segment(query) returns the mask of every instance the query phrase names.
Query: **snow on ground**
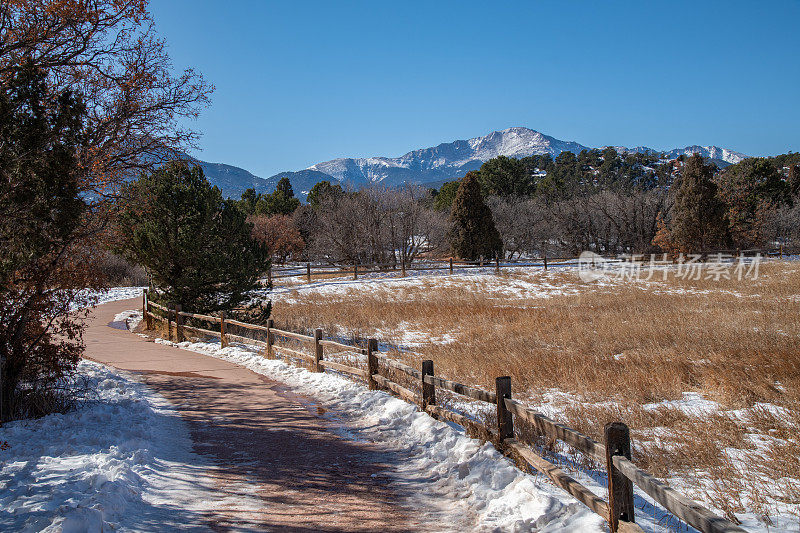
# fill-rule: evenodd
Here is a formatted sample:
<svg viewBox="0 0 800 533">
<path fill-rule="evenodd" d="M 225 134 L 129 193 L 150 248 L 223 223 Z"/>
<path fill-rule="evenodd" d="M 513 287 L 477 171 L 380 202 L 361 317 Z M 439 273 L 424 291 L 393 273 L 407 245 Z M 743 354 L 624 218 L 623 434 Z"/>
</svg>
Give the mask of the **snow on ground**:
<svg viewBox="0 0 800 533">
<path fill-rule="evenodd" d="M 144 318 L 141 310 L 129 310 L 117 314 L 109 325 L 111 327 L 124 330 L 134 330 Z"/>
<path fill-rule="evenodd" d="M 315 295 L 331 299 L 342 298 L 356 290 L 367 292 L 382 291 L 391 294 L 393 300 L 402 299 L 404 290 L 423 287 L 452 288 L 467 288 L 487 293 L 499 299 L 544 298 L 566 294 L 577 294 L 586 288 L 576 276 L 574 283 L 568 283 L 564 278 L 562 269 L 532 270 L 521 268 L 504 269 L 501 277 L 494 274 L 493 269 L 488 269 L 466 271 L 450 275 L 435 271 L 421 271 L 404 278 L 394 277 L 365 277 L 357 280 L 347 279 L 332 279 L 294 285 L 275 287 L 268 295 L 273 301 L 290 303 L 295 302 L 297 295 Z M 603 279 L 596 283 L 595 287 L 609 283 Z"/>
<path fill-rule="evenodd" d="M 662 276 L 656 273 L 651 280 L 646 278 L 633 279 L 614 264 L 600 278 L 587 283 L 579 280 L 577 267 L 570 265 L 548 270 L 524 268 L 503 269 L 503 275 L 497 276 L 492 268 L 457 271 L 454 275 L 441 271 L 414 272 L 410 277 L 402 278 L 377 274 L 356 280 L 341 278 L 276 288 L 271 295 L 274 301 L 290 303 L 297 300 L 298 295 L 323 296 L 327 301 L 354 298 L 361 294 L 380 295 L 395 301 L 410 297 L 419 297 L 419 291 L 404 296 L 406 289 L 430 287 L 449 287 L 479 291 L 499 300 L 498 305 L 515 305 L 514 300 L 541 298 L 584 292 L 588 290 L 632 286 L 657 293 L 670 294 L 711 294 L 721 290 L 669 286 L 665 287 L 658 281 Z M 760 408 L 782 419 L 791 417 L 785 409 L 771 404 L 759 404 L 745 410 L 727 410 L 697 391 L 686 391 L 680 399 L 643 405 L 644 410 L 675 409 L 690 417 L 703 417 L 719 415 L 748 421 Z M 771 507 L 770 516 L 759 516 L 751 512 L 736 515 L 748 531 L 800 531 L 796 506 L 770 496 Z M 432 336 L 413 324 L 403 323 L 394 328 L 385 328 L 376 333 L 379 338 L 390 339 L 402 348 L 412 349 L 423 344 L 447 344 L 455 340 L 451 337 Z M 637 491 L 638 522 L 648 531 L 661 531 L 680 526 L 678 522 L 647 496 Z M 566 409 L 577 404 L 586 405 L 586 399 L 555 390 L 525 402 L 532 408 L 556 420 L 563 419 Z M 728 448 L 724 451 L 734 467 L 741 467 L 761 454 L 768 457 L 773 447 L 786 442 L 771 436 L 751 432 L 747 437 L 756 446 L 754 451 Z M 554 458 L 562 462 L 569 472 L 602 498 L 606 496 L 606 479 L 603 471 L 589 471 L 577 466 L 581 456 L 558 456 Z M 679 477 L 666 480 L 680 492 L 694 495 L 718 514 L 723 512 L 714 508 L 711 497 L 720 487 L 709 486 L 700 489 Z M 766 479 L 762 480 L 772 495 L 789 493 L 788 487 L 800 485 L 799 479 Z M 478 420 L 483 419 L 480 404 L 455 401 L 453 407 Z M 653 439 L 669 428 L 652 428 Z M 347 339 L 353 333 L 343 329 L 336 333 Z M 751 496 L 764 498 L 768 495 L 741 496 L 745 503 Z M 724 291 L 734 296 L 746 297 L 733 291 Z M 677 267 L 667 266 L 661 269 L 673 269 Z M 603 406 L 603 402 L 592 405 Z"/>
<path fill-rule="evenodd" d="M 84 290 L 79 293 L 74 304 L 73 309 L 78 309 L 88 305 L 97 305 L 109 302 L 134 298 L 141 297 L 144 287 L 113 287 L 106 290 L 97 291 L 93 290 Z"/>
<path fill-rule="evenodd" d="M 214 467 L 192 452 L 188 428 L 166 401 L 126 374 L 92 362 L 82 361 L 78 369 L 95 394 L 74 412 L 49 415 L 40 419 L 11 422 L 0 428 L 0 442 L 7 443 L 7 449 L 0 450 L 0 530 L 26 532 L 146 531 L 165 530 L 207 531 L 210 527 L 207 517 L 214 510 L 230 505 L 256 510 L 262 502 L 248 495 L 246 486 L 232 487 L 223 498 L 210 474 Z"/>
<path fill-rule="evenodd" d="M 265 359 L 254 349 L 239 345 L 222 349 L 218 343 L 197 343 L 183 342 L 176 346 L 236 363 L 270 378 L 290 385 L 295 392 L 318 400 L 343 424 L 344 437 L 368 440 L 403 456 L 405 460 L 392 465 L 396 482 L 415 498 L 420 508 L 429 510 L 432 504 L 436 506 L 439 524 L 461 524 L 468 516 L 477 531 L 604 531 L 604 521 L 581 504 L 538 477 L 521 472 L 492 446 L 467 437 L 460 427 L 435 420 L 415 407 L 384 392 L 367 390 L 364 386 L 337 375 L 326 373 L 312 373 L 277 360 Z M 157 340 L 162 343 L 176 345 L 168 341 Z"/>
<path fill-rule="evenodd" d="M 737 512 L 736 517 L 746 531 L 767 533 L 773 531 L 800 531 L 796 506 L 787 501 L 775 500 L 769 494 L 789 494 L 789 487 L 800 485 L 800 479 L 777 479 L 765 477 L 761 480 L 764 493 L 756 495 L 739 494 L 744 502 L 753 497 L 771 500 L 771 510 L 769 516 L 761 516 L 751 512 Z M 720 415 L 747 421 L 761 409 L 788 420 L 791 415 L 787 409 L 768 403 L 756 403 L 753 407 L 733 410 L 726 410 L 717 402 L 704 398 L 702 394 L 695 392 L 684 392 L 680 400 L 667 400 L 641 405 L 645 410 L 674 409 L 689 417 L 703 418 L 713 415 Z M 556 420 L 563 419 L 566 411 L 572 406 L 614 406 L 613 402 L 588 402 L 578 395 L 552 389 L 532 399 L 518 393 L 517 399 L 536 411 Z M 636 522 L 647 531 L 695 530 L 691 528 L 681 527 L 676 519 L 646 494 L 635 487 Z M 604 471 L 577 467 L 583 462 L 581 454 L 571 449 L 567 455 L 556 453 L 552 458 L 561 464 L 571 475 L 601 497 L 605 497 L 607 489 L 607 478 Z M 729 447 L 724 450 L 735 468 L 742 469 L 745 463 L 758 460 L 759 455 L 769 456 L 776 444 L 786 443 L 777 438 L 751 432 L 747 437 L 756 445 L 756 450 L 745 450 Z M 680 493 L 694 498 L 719 516 L 725 515 L 708 498 L 720 489 L 711 479 L 700 490 L 679 475 L 664 480 Z M 645 431 L 649 442 L 668 449 L 671 445 L 660 436 L 670 433 L 670 428 L 656 427 Z M 482 405 L 478 402 L 464 402 L 457 405 L 457 409 L 477 419 Z M 638 442 L 634 437 L 634 457 Z"/>
</svg>

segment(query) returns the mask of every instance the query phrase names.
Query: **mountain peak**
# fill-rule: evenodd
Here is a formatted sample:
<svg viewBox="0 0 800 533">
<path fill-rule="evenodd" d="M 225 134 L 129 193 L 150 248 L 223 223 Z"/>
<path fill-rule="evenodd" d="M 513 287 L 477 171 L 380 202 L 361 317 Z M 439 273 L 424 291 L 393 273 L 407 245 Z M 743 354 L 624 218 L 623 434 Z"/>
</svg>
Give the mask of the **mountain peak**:
<svg viewBox="0 0 800 533">
<path fill-rule="evenodd" d="M 272 191 L 281 177 L 289 177 L 296 192 L 302 199 L 315 183 L 324 180 L 341 183 L 354 187 L 377 183 L 389 186 L 396 186 L 406 183 L 426 184 L 435 187 L 446 181 L 460 178 L 470 171 L 478 169 L 485 161 L 500 156 L 519 158 L 535 155 L 549 154 L 554 158 L 566 151 L 577 153 L 591 148 L 572 141 L 563 141 L 524 126 L 514 126 L 482 136 L 440 144 L 433 147 L 417 149 L 397 157 L 340 158 L 318 163 L 298 172 L 283 172 L 264 180 L 235 167 L 219 164 L 201 163 L 213 184 L 216 173 L 219 181 L 225 182 L 222 190 L 234 197 L 248 187 L 254 187 L 258 190 Z M 715 146 L 703 146 L 693 145 L 664 152 L 643 146 L 632 148 L 614 146 L 618 152 L 641 153 L 664 153 L 669 158 L 698 153 L 722 165 L 737 163 L 748 156 L 737 152 Z M 242 190 L 234 190 L 240 181 Z"/>
</svg>

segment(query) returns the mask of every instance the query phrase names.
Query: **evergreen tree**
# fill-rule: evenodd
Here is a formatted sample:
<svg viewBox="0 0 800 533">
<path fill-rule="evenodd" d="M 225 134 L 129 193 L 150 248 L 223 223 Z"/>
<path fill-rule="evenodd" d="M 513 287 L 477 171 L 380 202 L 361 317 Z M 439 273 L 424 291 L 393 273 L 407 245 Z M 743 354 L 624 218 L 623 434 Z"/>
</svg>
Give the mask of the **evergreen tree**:
<svg viewBox="0 0 800 533">
<path fill-rule="evenodd" d="M 499 156 L 484 163 L 479 170 L 479 180 L 485 195 L 504 196 L 526 196 L 532 194 L 534 190 L 534 184 L 532 178 L 521 161 L 517 159 L 504 156 Z"/>
<path fill-rule="evenodd" d="M 434 199 L 434 209 L 448 212 L 452 210 L 453 205 L 460 183 L 459 181 L 453 181 L 449 182 L 445 182 L 437 192 Z"/>
<path fill-rule="evenodd" d="M 716 167 L 712 165 L 706 165 L 698 153 L 686 159 L 675 195 L 675 202 L 673 210 L 671 236 L 682 251 L 693 253 L 727 245 L 729 241 L 726 206 L 717 196 L 717 186 L 712 180 Z"/>
<path fill-rule="evenodd" d="M 251 237 L 252 226 L 233 200 L 224 200 L 219 189 L 210 185 L 199 166 L 190 167 L 186 162 L 175 161 L 126 185 L 122 192 L 123 200 L 118 207 L 119 252 L 147 269 L 154 286 L 161 291 L 166 303 L 179 303 L 189 312 L 207 312 L 232 309 L 247 299 L 251 291 L 259 287 L 257 280 L 269 266 L 269 256 L 266 248 Z"/>
<path fill-rule="evenodd" d="M 276 193 L 280 193 L 288 198 L 293 198 L 294 194 L 292 186 L 290 181 L 288 177 L 282 177 L 279 181 L 276 187 Z"/>
<path fill-rule="evenodd" d="M 300 201 L 294 197 L 294 193 L 289 178 L 283 176 L 279 181 L 274 192 L 261 198 L 256 205 L 256 214 L 269 216 L 276 215 L 291 215 L 300 205 Z"/>
<path fill-rule="evenodd" d="M 240 210 L 247 215 L 251 215 L 255 214 L 256 206 L 262 195 L 256 192 L 254 188 L 248 188 L 241 194 L 241 199 L 238 203 Z"/>
<path fill-rule="evenodd" d="M 96 287 L 86 257 L 79 247 L 88 230 L 80 225 L 90 214 L 79 192 L 79 184 L 87 177 L 79 155 L 85 152 L 88 133 L 84 125 L 85 107 L 78 95 L 71 92 L 54 90 L 47 85 L 45 73 L 26 62 L 0 85 L 0 368 L 0 420 L 46 415 L 55 398 L 64 393 L 63 378 L 75 369 L 83 349 L 81 337 L 83 326 L 79 314 L 70 309 L 94 303 L 79 295 L 87 287 Z"/>
<path fill-rule="evenodd" d="M 336 198 L 341 196 L 344 192 L 340 184 L 331 185 L 331 183 L 325 180 L 318 182 L 312 187 L 307 196 L 307 203 L 315 208 L 319 207 L 326 198 Z"/>
<path fill-rule="evenodd" d="M 502 250 L 503 244 L 499 233 L 495 226 L 491 211 L 484 202 L 478 178 L 478 172 L 469 172 L 461 181 L 453 205 L 451 213 L 452 228 L 449 237 L 453 254 L 460 258 L 468 260 L 475 260 L 482 257 L 488 259 L 498 256 Z"/>
<path fill-rule="evenodd" d="M 793 203 L 797 201 L 797 198 L 800 193 L 800 165 L 792 165 L 789 169 L 787 177 L 786 182 L 787 187 L 791 196 L 790 197 Z"/>
<path fill-rule="evenodd" d="M 719 195 L 727 205 L 730 228 L 737 245 L 744 246 L 762 246 L 765 240 L 765 217 L 766 213 L 783 205 L 790 205 L 792 201 L 791 188 L 773 161 L 766 158 L 749 158 L 720 172 L 715 180 L 719 188 Z"/>
</svg>

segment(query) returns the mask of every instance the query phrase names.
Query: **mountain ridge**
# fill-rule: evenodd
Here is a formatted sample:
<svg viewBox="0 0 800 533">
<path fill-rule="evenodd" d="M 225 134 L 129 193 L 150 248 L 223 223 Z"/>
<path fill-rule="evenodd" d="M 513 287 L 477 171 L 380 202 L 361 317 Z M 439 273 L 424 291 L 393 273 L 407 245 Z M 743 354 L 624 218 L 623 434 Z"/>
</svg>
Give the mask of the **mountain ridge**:
<svg viewBox="0 0 800 533">
<path fill-rule="evenodd" d="M 265 179 L 238 167 L 221 163 L 210 163 L 197 160 L 212 183 L 218 184 L 226 195 L 237 196 L 247 188 L 253 187 L 259 192 L 271 192 L 282 177 L 289 177 L 297 196 L 303 199 L 314 184 L 323 180 L 340 183 L 345 186 L 355 188 L 378 183 L 389 186 L 397 186 L 406 183 L 432 185 L 459 178 L 469 171 L 478 169 L 486 161 L 500 155 L 519 158 L 548 153 L 554 157 L 566 150 L 575 153 L 592 148 L 573 141 L 564 141 L 525 127 L 512 127 L 480 137 L 440 144 L 433 147 L 416 149 L 396 157 L 338 158 L 314 164 L 303 170 L 282 172 Z M 712 145 L 708 146 L 693 145 L 662 152 L 642 145 L 632 148 L 611 146 L 621 152 L 663 154 L 670 159 L 686 154 L 698 153 L 722 166 L 736 163 L 749 156 L 738 152 Z"/>
</svg>

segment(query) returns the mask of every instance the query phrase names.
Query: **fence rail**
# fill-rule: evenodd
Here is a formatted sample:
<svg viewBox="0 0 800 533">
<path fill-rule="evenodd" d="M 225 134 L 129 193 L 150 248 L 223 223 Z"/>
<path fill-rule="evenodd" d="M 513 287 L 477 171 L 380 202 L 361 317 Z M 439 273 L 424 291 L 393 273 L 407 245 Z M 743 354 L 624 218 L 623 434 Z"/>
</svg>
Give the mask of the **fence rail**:
<svg viewBox="0 0 800 533">
<path fill-rule="evenodd" d="M 224 313 L 216 316 L 182 312 L 180 305 L 164 306 L 150 301 L 146 290 L 143 295 L 143 313 L 148 329 L 153 329 L 153 319 L 166 323 L 168 339 L 185 340 L 185 329 L 219 339 L 223 348 L 231 341 L 264 347 L 266 357 L 280 356 L 308 363 L 312 371 L 321 372 L 331 370 L 366 381 L 369 388 L 388 391 L 411 403 L 416 404 L 432 417 L 449 421 L 462 426 L 470 433 L 492 443 L 500 450 L 545 475 L 556 485 L 605 519 L 612 531 L 630 533 L 643 531 L 635 522 L 633 485 L 637 486 L 676 517 L 702 532 L 724 533 L 745 532 L 741 528 L 686 497 L 631 462 L 630 432 L 625 424 L 615 422 L 605 425 L 602 443 L 534 411 L 511 397 L 511 377 L 496 378 L 495 391 L 487 391 L 446 379 L 434 375 L 433 361 L 423 360 L 419 370 L 407 364 L 390 358 L 386 352 L 379 352 L 377 340 L 369 338 L 366 349 L 323 338 L 323 332 L 318 328 L 313 336 L 274 328 L 271 318 L 266 326 L 227 319 Z M 534 448 L 518 440 L 514 427 L 514 417 L 524 420 L 542 435 L 561 441 L 605 466 L 608 473 L 608 499 L 604 500 L 537 452 Z M 438 405 L 436 399 L 436 388 L 496 406 L 498 427 L 492 427 Z M 325 347 L 367 355 L 366 370 L 324 358 Z M 421 394 L 381 373 L 381 367 L 401 372 L 421 389 Z M 226 330 L 230 325 L 265 333 L 266 340 L 232 334 Z M 219 324 L 220 332 L 184 324 L 184 318 Z M 302 346 L 280 346 L 276 338 L 288 339 Z M 313 352 L 307 353 L 298 349 L 313 343 Z"/>
<path fill-rule="evenodd" d="M 579 256 L 562 256 L 550 257 L 546 256 L 530 259 L 489 260 L 469 261 L 452 259 L 424 258 L 409 262 L 358 264 L 346 264 L 312 265 L 306 262 L 304 265 L 270 268 L 261 282 L 271 284 L 273 280 L 280 279 L 304 277 L 309 284 L 315 278 L 319 279 L 334 276 L 345 276 L 352 275 L 355 280 L 360 275 L 379 273 L 400 272 L 403 278 L 408 271 L 448 270 L 451 275 L 457 269 L 461 270 L 468 269 L 493 268 L 499 273 L 502 269 L 527 267 L 548 270 L 548 266 L 567 266 L 580 260 Z M 746 249 L 724 249 L 704 251 L 696 254 L 705 259 L 713 259 L 721 255 L 729 257 L 749 256 L 776 257 L 781 258 L 792 255 L 800 255 L 800 249 L 788 249 L 781 246 L 774 248 Z M 651 256 L 647 254 L 621 254 L 614 256 L 608 256 L 601 258 L 607 262 L 615 262 L 646 259 Z"/>
</svg>

